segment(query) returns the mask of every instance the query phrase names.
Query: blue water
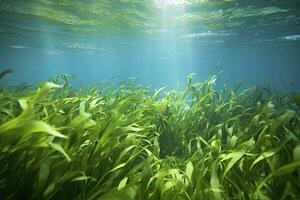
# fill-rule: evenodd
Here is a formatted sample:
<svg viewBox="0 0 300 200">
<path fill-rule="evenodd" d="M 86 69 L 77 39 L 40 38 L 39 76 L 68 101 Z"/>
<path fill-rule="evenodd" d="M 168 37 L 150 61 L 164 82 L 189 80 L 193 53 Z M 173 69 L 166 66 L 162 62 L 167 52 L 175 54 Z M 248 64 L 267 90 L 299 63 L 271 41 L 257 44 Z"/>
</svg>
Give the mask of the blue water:
<svg viewBox="0 0 300 200">
<path fill-rule="evenodd" d="M 1 82 L 7 84 L 34 83 L 47 80 L 56 74 L 70 73 L 76 76 L 75 84 L 81 83 L 85 85 L 113 78 L 117 82 L 136 75 L 139 83 L 146 85 L 151 84 L 154 88 L 167 85 L 171 88 L 180 87 L 185 84 L 186 76 L 190 73 L 196 73 L 196 78 L 200 80 L 206 79 L 209 74 L 222 72 L 219 76 L 219 84 L 227 83 L 232 84 L 242 81 L 243 86 L 260 85 L 278 90 L 289 90 L 291 82 L 300 91 L 300 23 L 300 1 L 232 1 L 218 5 L 202 4 L 197 5 L 188 4 L 159 8 L 134 1 L 129 1 L 125 3 L 121 1 L 99 3 L 100 7 L 96 16 L 88 5 L 98 1 L 88 1 L 80 12 L 73 4 L 63 5 L 57 1 L 14 1 L 11 5 L 5 1 L 0 1 L 0 48 L 0 71 L 7 68 L 13 69 L 14 73 L 6 76 Z M 110 14 L 106 21 L 99 23 L 101 12 Z M 138 12 L 137 16 L 131 16 L 131 12 Z M 75 22 L 70 20 L 76 17 Z"/>
</svg>

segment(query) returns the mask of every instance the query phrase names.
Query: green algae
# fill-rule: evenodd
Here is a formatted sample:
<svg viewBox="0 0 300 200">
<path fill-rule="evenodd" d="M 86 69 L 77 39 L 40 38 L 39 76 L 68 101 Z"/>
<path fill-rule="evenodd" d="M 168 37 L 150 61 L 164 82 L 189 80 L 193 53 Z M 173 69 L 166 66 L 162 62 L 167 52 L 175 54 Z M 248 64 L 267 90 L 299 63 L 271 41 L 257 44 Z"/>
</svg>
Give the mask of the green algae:
<svg viewBox="0 0 300 200">
<path fill-rule="evenodd" d="M 203 82 L 197 82 L 189 75 L 187 87 L 184 91 L 167 91 L 166 87 L 152 92 L 145 87 L 137 85 L 133 81 L 125 82 L 117 88 L 107 87 L 108 83 L 95 87 L 76 89 L 71 86 L 66 75 L 41 84 L 36 87 L 2 87 L 0 97 L 0 191 L 1 199 L 181 199 L 295 199 L 299 196 L 300 171 L 299 154 L 300 123 L 298 101 L 299 94 L 294 92 L 288 95 L 275 95 L 271 91 L 254 87 L 242 90 L 238 87 L 232 88 L 225 87 L 221 90 L 215 90 L 216 75 Z"/>
</svg>

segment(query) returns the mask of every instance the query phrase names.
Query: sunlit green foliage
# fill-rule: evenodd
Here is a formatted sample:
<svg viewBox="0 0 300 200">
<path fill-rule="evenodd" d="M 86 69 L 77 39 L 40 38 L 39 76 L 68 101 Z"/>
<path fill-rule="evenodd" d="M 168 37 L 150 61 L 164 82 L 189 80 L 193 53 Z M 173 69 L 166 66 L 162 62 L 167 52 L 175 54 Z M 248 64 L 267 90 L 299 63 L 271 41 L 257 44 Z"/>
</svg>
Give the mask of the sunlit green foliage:
<svg viewBox="0 0 300 200">
<path fill-rule="evenodd" d="M 300 141 L 299 94 L 294 93 L 284 96 L 273 95 L 271 91 L 254 87 L 242 91 L 237 87 L 232 88 L 225 87 L 220 91 L 215 89 L 216 75 L 203 82 L 195 82 L 190 75 L 185 91 L 168 91 L 164 88 L 153 92 L 130 81 L 124 83 L 116 89 L 110 87 L 110 83 L 96 87 L 77 89 L 72 88 L 65 75 L 34 87 L 25 86 L 1 88 L 0 99 L 0 199 L 128 199 L 206 199 L 300 199 Z"/>
</svg>

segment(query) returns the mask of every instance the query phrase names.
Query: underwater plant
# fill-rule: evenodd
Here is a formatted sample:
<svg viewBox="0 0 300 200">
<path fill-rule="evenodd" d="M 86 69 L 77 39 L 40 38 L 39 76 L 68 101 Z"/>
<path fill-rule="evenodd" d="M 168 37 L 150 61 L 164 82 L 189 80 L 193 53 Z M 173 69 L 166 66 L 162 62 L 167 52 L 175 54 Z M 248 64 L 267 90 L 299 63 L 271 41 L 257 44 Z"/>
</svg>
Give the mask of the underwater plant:
<svg viewBox="0 0 300 200">
<path fill-rule="evenodd" d="M 275 95 L 272 91 L 254 87 L 242 90 L 237 87 L 216 90 L 214 86 L 217 76 L 212 76 L 202 82 L 197 82 L 189 75 L 185 90 L 179 91 L 175 90 L 163 93 L 165 88 L 152 91 L 131 81 L 125 82 L 117 88 L 101 86 L 76 89 L 68 82 L 66 75 L 39 84 L 35 87 L 2 87 L 0 93 L 0 199 L 107 199 L 111 200 L 126 199 L 185 199 L 189 200 L 242 199 L 300 199 L 300 141 L 299 94 Z"/>
<path fill-rule="evenodd" d="M 5 76 L 10 73 L 13 73 L 13 70 L 11 69 L 6 69 L 0 72 L 0 79 L 1 79 Z"/>
</svg>

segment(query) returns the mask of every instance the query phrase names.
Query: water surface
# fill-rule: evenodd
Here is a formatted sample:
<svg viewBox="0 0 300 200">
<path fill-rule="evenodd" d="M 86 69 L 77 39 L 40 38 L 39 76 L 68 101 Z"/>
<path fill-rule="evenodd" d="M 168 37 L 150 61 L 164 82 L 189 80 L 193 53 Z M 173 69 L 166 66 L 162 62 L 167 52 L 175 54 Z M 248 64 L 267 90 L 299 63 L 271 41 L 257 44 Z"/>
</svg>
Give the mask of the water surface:
<svg viewBox="0 0 300 200">
<path fill-rule="evenodd" d="M 121 80 L 131 76 L 140 76 L 139 81 L 145 84 L 150 83 L 156 87 L 166 84 L 175 87 L 185 82 L 186 75 L 193 72 L 197 73 L 198 78 L 205 79 L 209 73 L 214 72 L 216 64 L 223 73 L 220 78 L 232 84 L 242 80 L 245 85 L 257 84 L 282 89 L 287 89 L 292 81 L 296 86 L 300 85 L 300 81 L 297 75 L 300 68 L 298 52 L 300 52 L 300 2 L 296 0 L 225 0 L 221 1 L 207 0 L 191 0 L 187 1 L 177 0 L 116 0 L 112 1 L 104 0 L 73 1 L 67 0 L 1 0 L 0 5 L 0 69 L 9 68 L 14 69 L 14 74 L 4 80 L 12 83 L 35 82 L 45 80 L 57 73 L 71 73 L 76 75 L 80 81 L 86 84 L 96 81 L 109 79 L 114 75 L 116 80 Z"/>
</svg>

